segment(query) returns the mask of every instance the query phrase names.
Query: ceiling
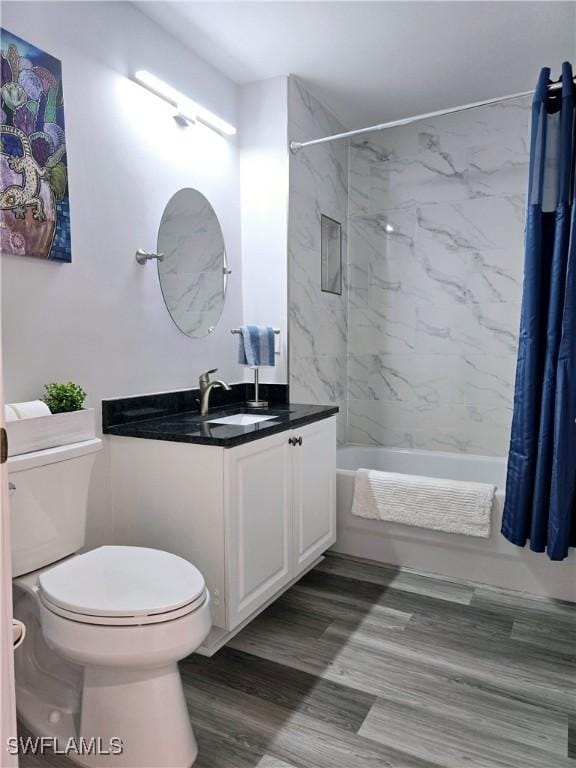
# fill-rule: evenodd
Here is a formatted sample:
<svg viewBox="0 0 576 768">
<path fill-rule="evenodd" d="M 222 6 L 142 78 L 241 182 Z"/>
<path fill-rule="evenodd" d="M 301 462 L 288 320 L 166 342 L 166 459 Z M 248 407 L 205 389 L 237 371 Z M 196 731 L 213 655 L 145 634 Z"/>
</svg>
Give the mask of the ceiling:
<svg viewBox="0 0 576 768">
<path fill-rule="evenodd" d="M 405 2 L 392 1 L 286 2 L 164 2 L 136 2 L 138 8 L 239 85 L 288 73 L 298 76 L 350 129 L 534 88 L 539 68 L 550 65 L 557 75 L 562 60 L 569 59 L 576 65 L 576 2 L 448 2 L 441 0 Z"/>
</svg>

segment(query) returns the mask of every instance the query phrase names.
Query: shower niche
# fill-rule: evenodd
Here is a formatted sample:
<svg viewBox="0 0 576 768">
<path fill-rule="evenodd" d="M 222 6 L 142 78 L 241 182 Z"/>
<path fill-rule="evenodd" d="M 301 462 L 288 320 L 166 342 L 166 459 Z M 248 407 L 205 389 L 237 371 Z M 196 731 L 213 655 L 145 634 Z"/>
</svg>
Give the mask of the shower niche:
<svg viewBox="0 0 576 768">
<path fill-rule="evenodd" d="M 323 214 L 321 216 L 321 287 L 322 291 L 339 295 L 342 295 L 342 227 L 341 223 Z"/>
</svg>

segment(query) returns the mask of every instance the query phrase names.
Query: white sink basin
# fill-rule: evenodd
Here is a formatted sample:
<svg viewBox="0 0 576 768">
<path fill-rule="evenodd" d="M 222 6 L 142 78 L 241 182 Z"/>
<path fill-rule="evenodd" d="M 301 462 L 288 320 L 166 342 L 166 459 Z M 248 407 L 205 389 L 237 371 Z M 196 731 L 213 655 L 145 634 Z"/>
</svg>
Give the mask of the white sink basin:
<svg viewBox="0 0 576 768">
<path fill-rule="evenodd" d="M 215 419 L 209 419 L 208 422 L 214 424 L 219 424 L 243 426 L 253 425 L 258 423 L 276 418 L 275 416 L 265 415 L 256 415 L 241 413 L 227 416 Z"/>
</svg>

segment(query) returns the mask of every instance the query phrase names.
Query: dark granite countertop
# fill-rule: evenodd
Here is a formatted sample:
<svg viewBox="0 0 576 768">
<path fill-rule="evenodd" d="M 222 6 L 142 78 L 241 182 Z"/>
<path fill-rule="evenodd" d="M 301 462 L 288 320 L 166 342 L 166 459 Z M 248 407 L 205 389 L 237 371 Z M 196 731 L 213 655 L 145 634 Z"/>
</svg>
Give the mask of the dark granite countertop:
<svg viewBox="0 0 576 768">
<path fill-rule="evenodd" d="M 209 445 L 229 448 L 299 427 L 330 417 L 338 412 L 338 407 L 287 403 L 271 403 L 269 407 L 256 409 L 248 407 L 241 402 L 224 404 L 214 407 L 208 415 L 202 417 L 197 409 L 167 414 L 154 418 L 141 418 L 112 425 L 104 420 L 103 432 L 109 435 L 178 442 Z M 229 425 L 209 423 L 213 419 L 237 413 L 243 413 L 253 415 L 272 416 L 275 418 L 249 426 Z"/>
</svg>

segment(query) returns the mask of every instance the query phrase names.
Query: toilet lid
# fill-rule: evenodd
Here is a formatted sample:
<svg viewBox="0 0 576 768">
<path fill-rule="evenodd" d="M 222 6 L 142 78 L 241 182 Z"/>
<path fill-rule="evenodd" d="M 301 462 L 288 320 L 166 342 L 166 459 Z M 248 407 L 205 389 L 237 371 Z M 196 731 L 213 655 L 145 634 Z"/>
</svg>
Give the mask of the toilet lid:
<svg viewBox="0 0 576 768">
<path fill-rule="evenodd" d="M 69 611 L 82 615 L 107 617 L 135 617 L 166 613 L 180 608 L 196 600 L 204 593 L 205 583 L 202 574 L 191 563 L 176 555 L 155 549 L 119 546 L 105 546 L 73 558 L 39 575 L 40 594 L 53 604 Z"/>
</svg>

